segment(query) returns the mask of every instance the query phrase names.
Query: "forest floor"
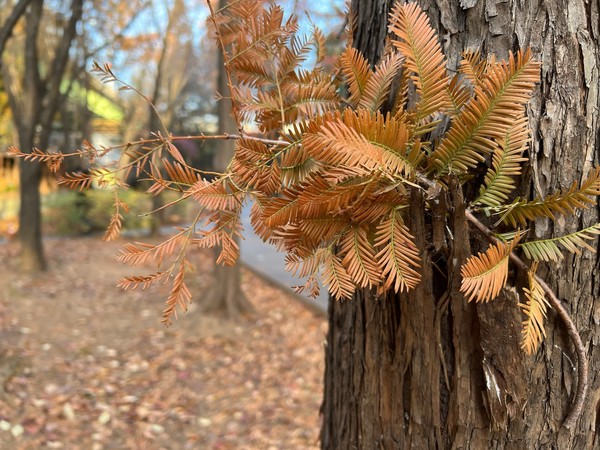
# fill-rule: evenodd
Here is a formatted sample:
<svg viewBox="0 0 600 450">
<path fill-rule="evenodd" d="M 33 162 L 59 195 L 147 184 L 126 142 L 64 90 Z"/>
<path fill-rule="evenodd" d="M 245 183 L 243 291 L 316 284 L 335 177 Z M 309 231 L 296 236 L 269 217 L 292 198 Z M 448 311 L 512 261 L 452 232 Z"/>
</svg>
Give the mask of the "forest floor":
<svg viewBox="0 0 600 450">
<path fill-rule="evenodd" d="M 0 449 L 25 449 L 61 448 L 68 449 L 318 449 L 319 409 L 322 394 L 323 344 L 326 328 L 325 320 L 301 306 L 292 296 L 244 269 L 242 288 L 257 310 L 255 314 L 232 321 L 204 315 L 195 305 L 168 329 L 159 323 L 168 288 L 164 286 L 146 291 L 123 292 L 114 287 L 121 276 L 155 271 L 151 268 L 130 268 L 114 261 L 120 243 L 102 243 L 99 238 L 51 239 L 45 242 L 50 270 L 36 277 L 18 274 L 16 262 L 17 247 L 13 242 L 0 247 Z M 198 266 L 191 285 L 192 294 L 206 292 L 211 282 L 211 264 L 209 253 L 197 253 Z M 195 295 L 195 300 L 201 303 L 201 295 Z"/>
</svg>

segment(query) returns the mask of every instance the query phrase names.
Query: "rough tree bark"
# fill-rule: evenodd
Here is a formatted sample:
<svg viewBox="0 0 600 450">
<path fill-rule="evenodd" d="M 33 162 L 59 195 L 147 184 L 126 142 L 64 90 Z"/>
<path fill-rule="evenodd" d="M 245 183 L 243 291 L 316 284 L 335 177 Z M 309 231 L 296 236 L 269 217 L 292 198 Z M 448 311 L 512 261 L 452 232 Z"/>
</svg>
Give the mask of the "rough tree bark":
<svg viewBox="0 0 600 450">
<path fill-rule="evenodd" d="M 411 207 L 411 229 L 423 251 L 423 280 L 419 288 L 407 295 L 386 294 L 383 299 L 363 290 L 346 302 L 330 301 L 321 441 L 323 449 L 484 448 L 512 449 L 535 448 L 583 449 L 600 447 L 600 440 L 596 430 L 600 392 L 600 354 L 598 326 L 600 322 L 600 262 L 596 254 L 566 258 L 561 265 L 547 268 L 542 272 L 572 316 L 583 338 L 590 364 L 590 390 L 581 417 L 572 431 L 561 426 L 573 399 L 577 381 L 576 356 L 561 323 L 551 311 L 546 322 L 547 338 L 535 357 L 527 357 L 519 348 L 521 326 L 515 291 L 507 290 L 491 304 L 469 305 L 459 292 L 458 268 L 471 250 L 478 251 L 483 239 L 466 224 L 461 203 L 462 190 L 453 185 L 447 198 L 432 208 L 432 214 L 426 216 L 422 198 L 415 194 Z M 419 0 L 439 34 L 451 69 L 455 69 L 463 50 L 470 48 L 505 58 L 509 50 L 530 46 L 542 65 L 542 82 L 527 110 L 532 126 L 531 167 L 525 193 L 545 195 L 584 177 L 592 166 L 600 162 L 600 21 L 598 0 L 560 0 L 532 1 L 510 0 Z M 374 63 L 381 54 L 385 23 L 392 1 L 378 0 L 363 2 L 354 0 L 351 4 L 358 17 L 354 44 Z M 599 209 L 592 208 L 571 223 L 538 221 L 532 230 L 537 238 L 563 234 L 599 221 Z M 444 215 L 454 239 L 444 232 Z"/>
<path fill-rule="evenodd" d="M 241 290 L 241 269 L 240 264 L 233 266 L 215 266 L 213 284 L 207 295 L 203 300 L 203 310 L 231 317 L 253 311 L 252 305 Z M 217 58 L 218 73 L 217 78 L 217 90 L 224 98 L 217 103 L 218 112 L 218 134 L 237 134 L 237 127 L 231 113 L 231 103 L 226 97 L 229 90 L 222 51 L 217 51 Z M 225 171 L 235 152 L 235 143 L 231 140 L 224 140 L 220 142 L 214 157 L 214 170 L 219 171 Z M 218 4 L 219 11 L 227 4 L 227 0 L 220 0 Z M 217 248 L 215 260 L 219 251 Z"/>
<path fill-rule="evenodd" d="M 34 147 L 46 149 L 50 138 L 52 123 L 62 98 L 60 85 L 66 70 L 71 45 L 76 35 L 76 26 L 82 15 L 82 0 L 72 0 L 70 8 L 71 14 L 63 30 L 54 52 L 54 56 L 44 75 L 42 75 L 37 47 L 43 12 L 44 0 L 32 0 L 25 15 L 26 23 L 26 31 L 24 55 L 24 69 L 22 75 L 22 92 L 15 92 L 7 70 L 4 67 L 4 78 L 10 104 L 19 138 L 20 150 L 28 154 Z M 39 187 L 41 179 L 42 169 L 39 163 L 20 161 L 20 193 L 19 238 L 21 245 L 21 269 L 25 271 L 35 271 L 45 269 L 45 264 L 41 236 L 41 207 Z"/>
</svg>

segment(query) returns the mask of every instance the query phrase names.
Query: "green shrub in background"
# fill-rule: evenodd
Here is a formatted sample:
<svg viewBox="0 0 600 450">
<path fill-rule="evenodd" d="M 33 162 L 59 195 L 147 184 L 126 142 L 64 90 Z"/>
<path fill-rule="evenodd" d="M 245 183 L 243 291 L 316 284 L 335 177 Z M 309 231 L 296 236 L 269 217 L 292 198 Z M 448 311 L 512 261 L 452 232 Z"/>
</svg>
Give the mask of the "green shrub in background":
<svg viewBox="0 0 600 450">
<path fill-rule="evenodd" d="M 112 192 L 104 190 L 93 190 L 85 192 L 86 193 L 60 190 L 45 197 L 43 210 L 44 224 L 44 232 L 48 234 L 67 235 L 77 235 L 104 231 L 111 217 L 114 201 L 114 196 Z M 124 218 L 124 228 L 128 230 L 138 230 L 142 231 L 148 228 L 150 222 L 149 218 L 141 215 L 149 211 L 151 204 L 150 200 L 144 197 L 143 193 L 135 191 L 126 191 L 119 196 L 130 206 L 129 212 L 123 214 Z"/>
<path fill-rule="evenodd" d="M 43 224 L 44 234 L 51 234 L 70 235 L 83 234 L 91 231 L 91 226 L 85 217 L 87 208 L 87 195 L 83 193 L 68 191 L 58 191 L 49 194 L 43 198 Z"/>
<path fill-rule="evenodd" d="M 113 212 L 114 196 L 112 192 L 107 190 L 93 190 L 82 192 L 60 190 L 45 196 L 43 206 L 44 233 L 60 235 L 78 235 L 105 231 L 107 225 Z M 144 193 L 133 190 L 119 192 L 119 198 L 129 205 L 129 212 L 124 213 L 124 230 L 144 232 L 148 230 L 150 225 L 150 217 L 143 215 L 151 210 L 151 200 Z M 165 215 L 167 223 L 180 223 L 187 218 L 186 205 L 180 204 L 168 209 Z M 165 203 L 173 200 L 171 193 L 165 193 Z"/>
<path fill-rule="evenodd" d="M 129 212 L 123 213 L 124 221 L 124 230 L 146 230 L 150 225 L 150 216 L 143 216 L 151 210 L 151 200 L 140 191 L 129 190 L 119 194 L 119 198 L 129 206 Z M 109 222 L 114 209 L 114 195 L 111 191 L 101 190 L 93 190 L 87 192 L 88 199 L 90 204 L 87 216 L 93 227 L 92 231 L 97 232 L 104 232 Z"/>
</svg>

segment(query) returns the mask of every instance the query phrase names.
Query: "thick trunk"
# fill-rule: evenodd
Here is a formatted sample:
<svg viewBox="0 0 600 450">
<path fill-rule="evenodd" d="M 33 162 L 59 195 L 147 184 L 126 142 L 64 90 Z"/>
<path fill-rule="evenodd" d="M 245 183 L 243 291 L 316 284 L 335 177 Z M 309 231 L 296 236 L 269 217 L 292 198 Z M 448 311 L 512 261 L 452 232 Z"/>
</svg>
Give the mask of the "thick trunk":
<svg viewBox="0 0 600 450">
<path fill-rule="evenodd" d="M 323 408 L 322 447 L 326 449 L 469 448 L 597 448 L 600 443 L 595 431 L 600 397 L 600 354 L 595 331 L 600 321 L 599 259 L 594 255 L 566 258 L 562 265 L 542 271 L 574 319 L 586 345 L 590 364 L 590 392 L 581 417 L 572 433 L 561 427 L 575 394 L 577 360 L 562 323 L 551 312 L 546 322 L 546 340 L 535 357 L 527 357 L 519 348 L 521 324 L 514 291 L 507 289 L 499 299 L 484 305 L 467 304 L 458 290 L 459 280 L 458 268 L 470 250 L 469 242 L 477 252 L 482 238 L 466 227 L 459 189 L 454 189 L 444 205 L 439 205 L 421 222 L 422 200 L 417 196 L 412 200 L 411 229 L 423 248 L 423 281 L 420 287 L 407 295 L 388 294 L 382 299 L 362 291 L 346 302 L 331 301 L 326 352 L 325 393 Z M 545 195 L 581 179 L 600 158 L 600 79 L 600 3 L 596 0 L 496 1 L 420 0 L 441 38 L 451 68 L 455 68 L 464 48 L 481 49 L 483 54 L 496 53 L 501 59 L 516 48 L 530 46 L 542 64 L 542 83 L 527 110 L 533 130 L 530 176 L 535 194 Z M 372 41 L 359 36 L 379 35 L 383 25 L 371 11 L 384 11 L 388 2 L 377 0 L 359 3 L 355 44 L 373 62 L 381 53 L 382 40 Z M 537 237 L 569 232 L 599 221 L 599 209 L 591 209 L 573 223 L 538 221 L 534 230 Z M 444 215 L 454 238 L 444 242 Z"/>
<path fill-rule="evenodd" d="M 24 52 L 24 70 L 21 83 L 22 91 L 18 93 L 11 90 L 11 82 L 5 83 L 9 100 L 18 134 L 20 147 L 23 152 L 30 153 L 34 147 L 47 149 L 52 129 L 53 119 L 62 99 L 60 89 L 69 58 L 69 51 L 76 34 L 76 26 L 81 18 L 83 0 L 73 0 L 71 4 L 71 16 L 54 51 L 53 60 L 49 63 L 48 72 L 44 78 L 40 72 L 41 59 L 38 53 L 38 41 L 44 9 L 44 0 L 31 1 L 26 13 L 26 28 Z M 20 168 L 20 195 L 19 236 L 22 248 L 21 257 L 21 269 L 25 271 L 37 271 L 45 268 L 41 234 L 41 203 L 39 188 L 41 180 L 42 169 L 39 163 L 22 161 Z M 5 72 L 5 81 L 9 79 L 8 72 Z"/>
<path fill-rule="evenodd" d="M 20 160 L 20 179 L 19 183 L 20 195 L 19 226 L 19 238 L 21 246 L 20 265 L 22 271 L 29 272 L 34 272 L 46 270 L 46 261 L 43 249 L 42 238 L 42 220 L 40 187 L 43 168 L 42 163 Z M 21 149 L 28 152 L 33 148 L 47 148 L 50 137 L 50 130 L 43 130 L 36 135 L 31 131 L 26 129 L 21 131 L 19 141 Z"/>
<path fill-rule="evenodd" d="M 239 264 L 234 266 L 215 266 L 213 273 L 213 283 L 206 296 L 202 297 L 200 306 L 201 310 L 207 312 L 223 317 L 234 318 L 254 311 L 253 307 L 241 289 L 241 267 Z M 215 258 L 217 257 L 215 252 Z"/>
<path fill-rule="evenodd" d="M 20 163 L 20 200 L 19 223 L 19 238 L 21 246 L 21 256 L 20 265 L 22 270 L 28 272 L 32 272 L 44 270 L 46 265 L 43 251 L 41 235 L 41 204 L 40 187 L 42 168 L 40 164 L 36 162 L 30 162 L 22 160 Z M 28 139 L 21 139 L 21 148 L 32 148 L 32 142 L 22 142 Z"/>
<path fill-rule="evenodd" d="M 34 147 L 43 148 L 42 144 L 47 144 L 47 138 L 42 143 L 36 135 L 42 113 L 43 84 L 41 80 L 38 67 L 39 57 L 37 50 L 37 42 L 43 9 L 43 1 L 33 1 L 26 15 L 27 31 L 25 41 L 25 70 L 23 76 L 23 91 L 22 107 L 16 108 L 17 102 L 12 98 L 11 105 L 18 132 L 20 148 L 27 153 L 31 152 Z M 19 237 L 21 245 L 21 256 L 20 261 L 21 269 L 28 272 L 43 270 L 45 266 L 41 236 L 41 202 L 39 189 L 42 169 L 40 163 L 22 160 L 20 166 L 20 188 Z M 15 97 L 14 93 L 9 89 L 9 97 Z"/>
<path fill-rule="evenodd" d="M 252 306 L 241 290 L 241 274 L 239 266 L 215 266 L 213 285 L 209 294 L 203 301 L 205 309 L 218 312 L 231 317 L 252 311 Z M 219 93 L 225 97 L 217 103 L 219 123 L 218 128 L 218 134 L 233 133 L 237 131 L 236 123 L 231 115 L 231 104 L 228 98 L 229 86 L 228 88 L 223 56 L 221 52 L 218 52 L 217 64 L 218 68 L 217 89 Z M 234 154 L 235 148 L 234 142 L 230 140 L 225 140 L 220 142 L 214 157 L 214 166 L 217 171 L 225 171 Z M 222 8 L 227 4 L 227 0 L 220 0 L 218 8 Z"/>
</svg>

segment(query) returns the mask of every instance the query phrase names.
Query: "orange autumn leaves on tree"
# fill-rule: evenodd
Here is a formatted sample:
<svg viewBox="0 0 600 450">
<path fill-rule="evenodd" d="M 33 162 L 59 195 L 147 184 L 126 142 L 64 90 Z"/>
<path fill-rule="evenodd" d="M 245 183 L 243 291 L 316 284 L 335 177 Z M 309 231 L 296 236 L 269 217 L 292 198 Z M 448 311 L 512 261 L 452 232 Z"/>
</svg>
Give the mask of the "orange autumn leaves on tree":
<svg viewBox="0 0 600 450">
<path fill-rule="evenodd" d="M 299 36 L 296 18 L 286 16 L 280 6 L 253 0 L 240 0 L 210 14 L 225 57 L 231 93 L 220 101 L 231 101 L 240 135 L 220 137 L 237 139 L 235 155 L 226 172 L 210 178 L 204 172 L 188 167 L 173 151 L 170 137 L 158 136 L 151 155 L 127 146 L 131 162 L 116 171 L 140 170 L 141 163 L 159 161 L 170 169 L 167 175 L 154 168 L 147 174 L 154 182 L 149 193 L 168 189 L 180 192 L 180 201 L 193 201 L 200 209 L 192 224 L 164 243 L 154 246 L 143 244 L 125 246 L 120 259 L 134 263 L 157 261 L 167 266 L 154 275 L 129 277 L 121 281 L 123 288 L 147 287 L 157 280 L 176 279 L 164 315 L 165 324 L 190 298 L 185 282 L 185 246 L 221 247 L 220 263 L 234 264 L 240 252 L 234 238 L 242 233 L 240 214 L 245 204 L 252 200 L 251 223 L 259 236 L 287 253 L 287 269 L 308 280 L 298 290 L 317 295 L 319 276 L 336 299 L 349 298 L 358 287 L 405 292 L 417 287 L 420 280 L 421 253 L 408 226 L 407 213 L 412 197 L 423 194 L 427 204 L 437 200 L 456 179 L 462 185 L 480 179 L 475 198 L 463 205 L 469 213 L 496 217 L 500 240 L 467 260 L 462 269 L 461 289 L 469 300 L 489 301 L 495 298 L 507 283 L 510 255 L 521 249 L 533 262 L 558 260 L 563 249 L 578 253 L 600 230 L 598 223 L 579 232 L 550 240 L 526 241 L 523 231 L 531 220 L 569 213 L 595 204 L 593 197 L 600 194 L 600 169 L 595 169 L 581 185 L 574 184 L 569 190 L 529 201 L 515 197 L 515 178 L 521 174 L 530 134 L 524 109 L 539 77 L 540 64 L 533 60 L 530 50 L 520 50 L 503 61 L 482 58 L 476 51 L 464 55 L 457 74 L 450 74 L 436 34 L 427 18 L 415 3 L 397 4 L 390 15 L 390 44 L 381 62 L 373 68 L 350 43 L 338 59 L 337 69 L 329 72 L 324 63 L 325 37 L 315 26 L 309 36 Z M 534 263 L 521 306 L 524 315 L 523 348 L 531 354 L 542 340 L 546 300 L 544 292 L 536 283 Z M 108 67 L 95 67 L 108 81 L 119 82 Z M 244 131 L 254 123 L 261 135 Z M 78 183 L 77 176 L 63 178 L 71 185 Z M 115 217 L 111 238 L 122 221 Z M 484 164 L 485 177 L 473 177 Z M 30 158 L 44 159 L 35 152 Z"/>
</svg>

